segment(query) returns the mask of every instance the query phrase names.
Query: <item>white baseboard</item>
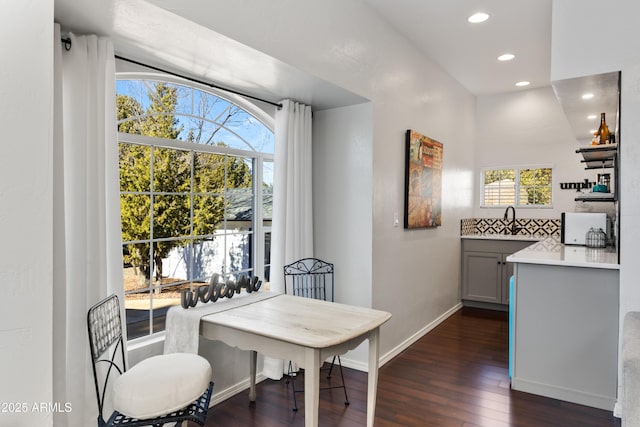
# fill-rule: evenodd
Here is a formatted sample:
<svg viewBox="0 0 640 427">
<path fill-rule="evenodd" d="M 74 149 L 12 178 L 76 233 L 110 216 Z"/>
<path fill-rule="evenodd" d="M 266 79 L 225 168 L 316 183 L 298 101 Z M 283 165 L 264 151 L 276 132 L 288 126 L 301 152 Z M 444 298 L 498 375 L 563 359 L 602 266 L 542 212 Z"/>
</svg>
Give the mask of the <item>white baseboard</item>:
<svg viewBox="0 0 640 427">
<path fill-rule="evenodd" d="M 211 398 L 209 408 L 221 402 L 226 400 L 243 391 L 248 389 L 250 386 L 250 380 L 251 379 L 247 378 L 223 390 L 213 393 Z M 260 372 L 256 376 L 256 384 L 268 378 Z M 215 391 L 215 384 L 214 389 Z"/>
<path fill-rule="evenodd" d="M 345 357 L 341 355 L 341 360 L 342 366 L 364 372 L 368 372 L 368 366 L 367 362 L 363 362 L 359 360 L 350 359 Z"/>
<path fill-rule="evenodd" d="M 381 367 L 417 341 L 444 321 L 449 317 L 462 308 L 462 303 L 458 303 L 444 313 L 411 336 L 394 348 L 392 349 L 380 358 L 380 365 Z"/>
<path fill-rule="evenodd" d="M 551 384 L 547 384 L 515 377 L 512 380 L 512 389 L 573 403 L 592 407 L 609 411 L 613 411 L 616 403 L 615 397 L 602 395 L 563 387 Z"/>
<path fill-rule="evenodd" d="M 621 402 L 619 400 L 615 403 L 614 407 L 613 412 L 614 417 L 619 418 L 621 419 L 623 415 Z"/>
<path fill-rule="evenodd" d="M 409 347 L 449 317 L 462 308 L 462 303 L 458 303 L 434 320 L 408 338 L 385 354 L 381 356 L 379 362 L 381 367 Z M 368 365 L 366 361 L 365 362 L 358 360 L 349 359 L 343 356 L 341 360 L 343 366 L 365 372 L 368 372 Z"/>
</svg>

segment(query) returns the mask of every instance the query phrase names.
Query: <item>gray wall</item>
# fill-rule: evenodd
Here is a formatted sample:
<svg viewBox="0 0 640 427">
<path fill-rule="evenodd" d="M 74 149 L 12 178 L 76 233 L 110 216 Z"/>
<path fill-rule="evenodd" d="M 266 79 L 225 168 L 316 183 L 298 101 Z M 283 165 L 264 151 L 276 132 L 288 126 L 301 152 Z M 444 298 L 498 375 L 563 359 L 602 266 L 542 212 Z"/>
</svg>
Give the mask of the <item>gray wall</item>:
<svg viewBox="0 0 640 427">
<path fill-rule="evenodd" d="M 563 211 L 573 212 L 575 208 L 575 190 L 561 190 L 559 184 L 563 182 L 580 182 L 587 178 L 591 181 L 596 181 L 598 171 L 585 171 L 580 162 L 581 158 L 575 151 L 579 145 L 551 87 L 526 90 L 511 93 L 479 96 L 477 100 L 477 113 L 476 180 L 480 179 L 480 167 L 489 167 L 551 165 L 554 169 L 553 208 L 544 208 L 518 209 L 517 216 L 524 218 L 542 218 L 559 219 Z M 476 181 L 474 217 L 501 217 L 505 209 L 480 208 L 480 183 Z M 612 203 L 600 204 L 590 203 L 592 209 L 611 209 Z"/>
<path fill-rule="evenodd" d="M 0 285 L 2 292 L 0 305 L 0 403 L 47 403 L 52 401 L 54 383 L 52 366 L 53 248 L 52 178 L 53 116 L 53 3 L 44 1 L 36 7 L 32 2 L 2 4 L 0 18 L 2 33 L 1 48 L 3 65 L 0 69 L 0 115 L 3 125 L 2 156 L 0 162 L 0 231 L 3 243 L 0 247 Z M 30 405 L 27 415 L 13 411 L 0 413 L 0 424 L 19 427 L 52 425 L 52 413 L 32 412 Z"/>
<path fill-rule="evenodd" d="M 304 1 L 286 9 L 258 6 L 249 10 L 241 3 L 227 2 L 222 4 L 216 17 L 207 17 L 221 33 L 370 100 L 372 113 L 371 146 L 362 149 L 364 161 L 371 164 L 371 185 L 366 189 L 366 179 L 357 180 L 365 187 L 347 187 L 341 179 L 338 189 L 328 184 L 326 190 L 314 185 L 327 196 L 334 192 L 340 200 L 371 198 L 370 230 L 361 235 L 365 241 L 371 239 L 370 253 L 358 253 L 364 260 L 353 262 L 353 253 L 342 252 L 333 259 L 346 277 L 362 277 L 358 285 L 360 304 L 367 305 L 369 297 L 373 307 L 391 312 L 394 316 L 381 330 L 381 354 L 388 358 L 429 328 L 432 323 L 458 304 L 459 268 L 459 220 L 472 214 L 475 129 L 475 99 L 454 80 L 392 29 L 362 3 L 332 0 L 321 2 Z M 436 229 L 408 231 L 402 229 L 404 194 L 404 133 L 409 127 L 444 143 L 443 200 L 443 226 Z M 317 222 L 316 235 L 329 245 L 317 248 L 323 250 L 351 244 L 351 234 L 344 235 L 341 231 L 346 229 L 361 230 L 369 216 L 341 214 L 339 226 L 331 222 Z M 342 124 L 337 111 L 317 115 L 329 128 L 335 120 L 339 129 Z M 392 225 L 395 212 L 402 219 L 399 228 Z M 335 139 L 333 153 L 346 149 Z M 241 16 L 245 26 L 232 25 Z M 351 153 L 347 150 L 349 168 L 353 168 Z M 367 360 L 360 356 L 349 355 L 357 362 Z M 281 27 L 273 23 L 287 23 Z"/>
<path fill-rule="evenodd" d="M 640 161 L 640 123 L 637 119 L 640 115 L 640 29 L 637 25 L 637 17 L 640 13 L 640 3 L 622 0 L 613 0 L 607 3 L 606 10 L 602 10 L 602 3 L 595 0 L 565 0 L 554 2 L 553 11 L 552 69 L 551 73 L 552 81 L 620 70 L 622 74 L 621 89 L 620 136 L 620 265 L 620 326 L 627 311 L 640 311 L 640 287 L 638 281 L 640 265 L 637 261 L 637 255 L 640 251 L 640 172 L 638 165 Z M 603 11 L 608 22 L 614 23 L 604 32 L 591 30 L 583 22 L 596 22 L 602 19 Z"/>
<path fill-rule="evenodd" d="M 357 105 L 314 112 L 313 135 L 313 164 L 314 246 L 315 256 L 335 263 L 335 294 L 333 299 L 337 302 L 368 307 L 372 306 L 372 199 L 371 195 L 372 179 L 372 103 L 366 103 Z M 344 364 L 355 368 L 366 369 L 366 343 L 342 359 Z"/>
</svg>

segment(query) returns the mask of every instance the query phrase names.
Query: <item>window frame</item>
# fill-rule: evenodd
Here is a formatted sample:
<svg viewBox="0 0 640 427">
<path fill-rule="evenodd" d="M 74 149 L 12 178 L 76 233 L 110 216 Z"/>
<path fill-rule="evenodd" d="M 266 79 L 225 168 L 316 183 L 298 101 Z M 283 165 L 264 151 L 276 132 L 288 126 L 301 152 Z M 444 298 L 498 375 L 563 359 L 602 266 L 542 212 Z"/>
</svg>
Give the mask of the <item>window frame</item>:
<svg viewBox="0 0 640 427">
<path fill-rule="evenodd" d="M 480 168 L 479 177 L 479 207 L 484 209 L 497 208 L 505 208 L 509 206 L 513 206 L 519 209 L 553 209 L 555 194 L 553 190 L 556 178 L 555 173 L 555 169 L 553 164 L 531 164 L 527 165 L 514 165 L 492 166 L 485 166 Z M 524 170 L 536 170 L 538 169 L 551 169 L 551 182 L 549 186 L 551 193 L 551 197 L 550 204 L 541 205 L 539 204 L 520 204 L 520 192 L 521 188 L 520 181 L 520 173 Z M 515 195 L 516 201 L 512 204 L 503 204 L 489 205 L 485 204 L 485 173 L 488 171 L 497 171 L 499 170 L 513 170 L 515 173 Z"/>
<path fill-rule="evenodd" d="M 255 150 L 254 146 L 247 142 L 247 150 L 216 145 L 200 144 L 187 141 L 169 139 L 117 132 L 118 144 L 127 143 L 152 147 L 157 147 L 239 157 L 252 160 L 252 220 L 251 231 L 241 232 L 252 237 L 251 252 L 250 256 L 252 263 L 249 269 L 257 276 L 263 279 L 263 284 L 267 286 L 265 273 L 269 267 L 266 261 L 266 250 L 267 234 L 271 234 L 271 226 L 264 224 L 264 214 L 263 203 L 264 163 L 271 163 L 271 172 L 275 166 L 274 154 Z M 204 85 L 184 80 L 173 76 L 151 73 L 129 72 L 119 72 L 115 74 L 117 80 L 147 80 L 179 85 L 204 92 L 224 100 L 238 107 L 260 122 L 273 134 L 275 126 L 275 119 L 251 101 L 237 95 L 216 90 Z M 164 336 L 164 330 L 154 331 L 153 303 L 150 301 L 149 316 L 149 326 L 145 335 L 129 338 L 127 342 L 134 347 L 160 339 Z M 157 286 L 152 279 L 147 290 L 152 293 Z M 225 235 L 231 233 L 235 230 L 226 230 Z M 175 116 L 188 116 L 178 112 Z M 154 241 L 151 235 L 149 241 Z"/>
</svg>

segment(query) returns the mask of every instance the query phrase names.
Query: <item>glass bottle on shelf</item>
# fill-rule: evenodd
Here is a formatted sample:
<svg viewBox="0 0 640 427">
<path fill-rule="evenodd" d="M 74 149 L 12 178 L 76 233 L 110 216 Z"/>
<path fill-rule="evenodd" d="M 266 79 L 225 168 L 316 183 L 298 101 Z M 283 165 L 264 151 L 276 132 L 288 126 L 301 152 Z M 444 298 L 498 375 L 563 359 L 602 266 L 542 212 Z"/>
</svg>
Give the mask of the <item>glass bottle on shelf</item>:
<svg viewBox="0 0 640 427">
<path fill-rule="evenodd" d="M 599 137 L 599 144 L 605 144 L 610 142 L 610 134 L 609 129 L 606 123 L 605 117 L 605 113 L 603 111 L 601 114 L 601 120 L 599 130 L 598 128 L 597 134 Z"/>
</svg>

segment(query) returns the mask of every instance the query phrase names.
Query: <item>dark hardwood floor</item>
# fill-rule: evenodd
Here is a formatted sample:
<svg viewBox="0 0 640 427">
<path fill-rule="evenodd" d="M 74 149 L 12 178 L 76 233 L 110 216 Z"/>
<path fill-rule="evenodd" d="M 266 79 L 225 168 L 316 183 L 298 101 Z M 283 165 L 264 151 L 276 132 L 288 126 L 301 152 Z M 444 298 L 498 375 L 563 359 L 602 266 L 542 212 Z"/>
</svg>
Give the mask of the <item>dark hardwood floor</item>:
<svg viewBox="0 0 640 427">
<path fill-rule="evenodd" d="M 610 412 L 510 390 L 508 373 L 508 326 L 506 313 L 464 308 L 456 313 L 413 345 L 380 369 L 375 426 L 501 427 L 506 426 L 533 427 L 549 426 L 568 427 L 605 427 L 620 426 L 620 422 Z M 210 408 L 206 427 L 267 427 L 304 426 L 304 396 L 298 395 L 298 413 L 291 410 L 291 389 L 284 381 L 265 380 L 258 385 L 258 400 L 251 405 L 248 401 L 248 390 Z M 366 373 L 344 368 L 351 405 L 345 406 L 341 389 L 320 391 L 319 425 L 329 427 L 352 427 L 366 425 L 366 397 L 367 377 Z"/>
</svg>

